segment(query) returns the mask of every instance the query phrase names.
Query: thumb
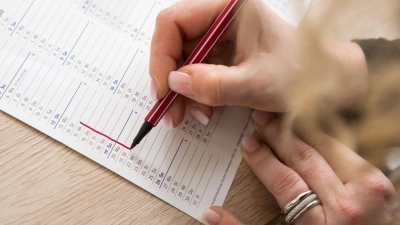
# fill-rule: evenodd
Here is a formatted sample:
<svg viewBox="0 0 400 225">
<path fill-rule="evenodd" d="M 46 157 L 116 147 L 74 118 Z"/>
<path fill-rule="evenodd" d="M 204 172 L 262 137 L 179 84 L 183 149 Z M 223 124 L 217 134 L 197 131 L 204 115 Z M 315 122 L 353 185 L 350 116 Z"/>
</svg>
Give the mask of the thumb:
<svg viewBox="0 0 400 225">
<path fill-rule="evenodd" d="M 223 208 L 222 207 L 212 206 L 211 208 L 207 209 L 203 212 L 203 216 L 210 225 L 244 225 L 240 220 L 231 213 Z"/>
<path fill-rule="evenodd" d="M 243 76 L 244 73 L 242 68 L 237 66 L 228 67 L 221 65 L 199 64 L 195 64 L 191 65 L 185 66 L 178 71 L 174 71 L 169 74 L 168 81 L 169 86 L 172 90 L 188 97 L 196 101 L 204 104 L 213 106 L 226 105 L 242 105 L 246 104 L 246 99 L 249 94 L 247 90 L 248 85 L 244 86 L 242 85 L 246 84 L 245 80 L 250 78 Z"/>
</svg>

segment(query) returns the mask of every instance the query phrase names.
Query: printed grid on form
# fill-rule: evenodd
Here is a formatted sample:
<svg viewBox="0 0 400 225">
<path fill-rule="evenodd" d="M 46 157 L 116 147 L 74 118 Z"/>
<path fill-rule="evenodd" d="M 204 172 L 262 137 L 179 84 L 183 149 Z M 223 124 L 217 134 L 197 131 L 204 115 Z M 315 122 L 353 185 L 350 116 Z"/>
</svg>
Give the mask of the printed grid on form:
<svg viewBox="0 0 400 225">
<path fill-rule="evenodd" d="M 241 138 L 253 130 L 249 127 L 250 109 L 236 107 L 217 107 L 208 126 L 202 125 L 188 113 L 182 124 L 174 130 L 166 130 L 161 123 L 132 151 L 128 148 L 154 102 L 149 99 L 149 78 L 148 73 L 149 47 L 157 13 L 177 1 L 173 0 L 32 0 L 28 1 L 20 0 L 9 1 L 0 0 L 0 109 L 58 140 L 122 176 L 200 221 L 204 222 L 201 216 L 203 210 L 211 205 L 222 205 L 241 160 L 238 150 Z M 286 0 L 287 8 L 291 0 Z"/>
</svg>

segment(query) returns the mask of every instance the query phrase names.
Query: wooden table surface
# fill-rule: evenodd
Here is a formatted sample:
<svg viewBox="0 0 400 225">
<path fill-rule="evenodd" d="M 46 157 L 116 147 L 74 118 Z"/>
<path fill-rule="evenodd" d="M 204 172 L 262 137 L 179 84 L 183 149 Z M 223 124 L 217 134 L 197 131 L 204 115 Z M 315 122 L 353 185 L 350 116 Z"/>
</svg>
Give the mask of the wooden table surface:
<svg viewBox="0 0 400 225">
<path fill-rule="evenodd" d="M 0 224 L 159 224 L 201 224 L 192 218 L 138 187 L 71 149 L 4 113 L 0 111 Z M 302 26 L 309 28 L 318 28 L 326 37 L 339 40 L 348 41 L 354 38 L 384 37 L 391 38 L 400 38 L 400 30 L 395 22 L 400 20 L 399 0 L 370 0 L 344 1 L 332 14 L 331 9 L 336 8 L 330 4 L 339 1 L 313 0 Z M 224 206 L 235 214 L 246 224 L 266 224 L 278 216 L 280 210 L 272 197 L 253 174 L 243 160 L 226 199 Z"/>
</svg>

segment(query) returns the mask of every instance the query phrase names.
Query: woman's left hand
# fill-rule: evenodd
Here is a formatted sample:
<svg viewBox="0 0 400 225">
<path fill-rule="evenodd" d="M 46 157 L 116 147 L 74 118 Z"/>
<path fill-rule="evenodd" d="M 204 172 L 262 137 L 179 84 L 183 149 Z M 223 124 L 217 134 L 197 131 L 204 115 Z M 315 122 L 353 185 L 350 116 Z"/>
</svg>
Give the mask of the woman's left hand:
<svg viewBox="0 0 400 225">
<path fill-rule="evenodd" d="M 281 118 L 269 113 L 258 111 L 253 111 L 253 123 L 256 130 L 266 144 L 261 143 L 253 137 L 247 137 L 242 140 L 242 153 L 245 160 L 256 175 L 276 199 L 280 207 L 282 208 L 301 193 L 312 189 L 322 203 L 314 206 L 294 221 L 294 225 L 331 224 L 351 225 L 358 224 L 394 224 L 400 221 L 399 200 L 392 183 L 388 180 L 380 170 L 373 166 L 339 141 L 322 133 L 313 133 L 298 131 L 294 132 L 281 129 Z M 231 213 L 221 207 L 212 207 L 204 212 L 204 216 L 209 223 L 213 225 L 243 224 Z"/>
</svg>

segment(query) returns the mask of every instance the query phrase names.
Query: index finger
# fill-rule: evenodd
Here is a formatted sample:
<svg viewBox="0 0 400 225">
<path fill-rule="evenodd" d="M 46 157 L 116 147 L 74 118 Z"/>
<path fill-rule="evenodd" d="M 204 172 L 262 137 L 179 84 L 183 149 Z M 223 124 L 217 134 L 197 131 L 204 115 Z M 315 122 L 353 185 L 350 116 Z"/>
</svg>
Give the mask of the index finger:
<svg viewBox="0 0 400 225">
<path fill-rule="evenodd" d="M 177 63 L 181 59 L 183 48 L 183 41 L 197 38 L 205 34 L 213 22 L 230 0 L 204 0 L 200 1 L 196 0 L 184 0 L 160 12 L 157 17 L 156 25 L 152 41 L 150 56 L 150 65 L 149 72 L 151 77 L 155 80 L 157 88 L 157 98 L 162 98 L 168 93 L 168 83 L 167 81 L 169 72 L 176 70 L 178 66 Z"/>
</svg>

